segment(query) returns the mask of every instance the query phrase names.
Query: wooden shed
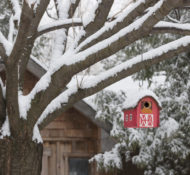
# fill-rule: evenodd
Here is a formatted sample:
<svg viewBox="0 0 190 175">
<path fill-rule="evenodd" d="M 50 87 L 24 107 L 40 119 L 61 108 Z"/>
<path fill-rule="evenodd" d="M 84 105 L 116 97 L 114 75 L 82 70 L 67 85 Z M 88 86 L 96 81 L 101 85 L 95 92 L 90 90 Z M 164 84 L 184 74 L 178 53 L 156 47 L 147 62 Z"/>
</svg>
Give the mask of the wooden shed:
<svg viewBox="0 0 190 175">
<path fill-rule="evenodd" d="M 114 142 L 109 136 L 108 134 L 111 128 L 110 124 L 106 124 L 99 121 L 95 120 L 95 111 L 86 103 L 83 100 L 78 102 L 71 108 L 47 126 L 41 132 L 42 137 L 44 142 L 44 147 L 42 167 L 42 175 L 98 175 L 95 164 L 89 164 L 88 160 L 93 156 L 98 153 L 111 149 Z M 28 94 L 34 86 L 38 80 L 46 71 L 44 67 L 35 59 L 30 59 L 28 66 L 28 70 L 26 74 L 26 78 L 24 86 L 24 93 Z M 1 76 L 3 76 L 3 65 L 0 65 Z"/>
<path fill-rule="evenodd" d="M 101 139 L 100 132 L 100 128 L 93 123 L 81 113 L 73 107 L 66 112 L 61 116 L 52 122 L 43 130 L 41 132 L 44 142 L 43 168 L 42 175 L 95 175 L 96 173 L 95 166 L 89 166 L 88 159 L 98 152 L 101 152 L 101 144 L 100 146 Z"/>
</svg>

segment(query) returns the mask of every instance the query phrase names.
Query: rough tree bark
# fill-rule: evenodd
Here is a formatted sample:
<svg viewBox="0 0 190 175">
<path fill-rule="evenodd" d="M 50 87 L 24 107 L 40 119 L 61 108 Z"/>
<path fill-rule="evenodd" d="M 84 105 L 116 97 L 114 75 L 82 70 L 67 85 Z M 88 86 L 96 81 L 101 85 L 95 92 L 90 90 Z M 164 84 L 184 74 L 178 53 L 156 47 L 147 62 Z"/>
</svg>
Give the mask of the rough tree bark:
<svg viewBox="0 0 190 175">
<path fill-rule="evenodd" d="M 22 139 L 18 138 L 8 138 L 0 139 L 0 175 L 40 175 L 41 172 L 42 162 L 43 147 L 42 144 L 38 144 L 34 142 L 30 139 L 26 139 L 23 137 Z"/>
<path fill-rule="evenodd" d="M 109 12 L 113 4 L 114 0 L 103 0 L 98 4 L 94 14 L 95 18 L 89 22 L 86 26 L 82 26 L 82 22 L 79 18 L 75 21 L 73 18 L 74 11 L 80 6 L 80 0 L 72 1 L 68 1 L 67 8 L 67 15 L 61 16 L 62 5 L 60 0 L 55 0 L 58 21 L 53 22 L 48 26 L 39 27 L 40 22 L 46 10 L 50 0 L 31 1 L 27 0 L 22 1 L 16 0 L 10 0 L 13 7 L 13 18 L 9 20 L 18 20 L 11 22 L 19 25 L 14 27 L 17 31 L 17 35 L 12 43 L 0 32 L 0 56 L 4 63 L 6 78 L 5 84 L 6 94 L 3 95 L 3 89 L 2 84 L 0 90 L 0 175 L 40 175 L 41 169 L 43 148 L 42 144 L 37 143 L 32 140 L 34 126 L 38 125 L 41 130 L 59 115 L 78 101 L 97 92 L 110 85 L 146 67 L 164 60 L 168 59 L 177 54 L 185 51 L 190 48 L 190 42 L 185 44 L 181 40 L 177 41 L 178 45 L 170 44 L 166 47 L 173 46 L 165 52 L 164 47 L 160 47 L 158 55 L 153 52 L 145 54 L 147 59 L 139 61 L 135 60 L 134 64 L 128 67 L 124 68 L 112 75 L 113 70 L 105 72 L 111 76 L 104 77 L 101 81 L 94 79 L 94 85 L 90 86 L 78 87 L 74 90 L 65 88 L 73 76 L 102 60 L 116 53 L 120 50 L 138 40 L 149 35 L 151 33 L 177 33 L 179 30 L 181 35 L 189 35 L 190 31 L 186 27 L 185 31 L 180 25 L 176 27 L 171 25 L 167 26 L 154 26 L 161 20 L 173 9 L 189 5 L 189 1 L 185 0 L 163 0 L 130 1 L 133 3 L 131 12 L 125 9 L 111 19 L 108 19 Z M 19 93 L 22 93 L 23 87 L 24 76 L 34 43 L 36 39 L 43 34 L 60 29 L 65 29 L 65 37 L 62 42 L 63 46 L 62 55 L 66 52 L 67 38 L 69 27 L 79 26 L 83 29 L 84 33 L 77 38 L 73 50 L 73 59 L 83 56 L 86 56 L 72 64 L 65 64 L 53 71 L 48 72 L 44 77 L 48 77 L 50 81 L 45 89 L 39 89 L 35 85 L 29 108 L 26 112 L 25 118 L 20 114 Z M 59 102 L 59 107 L 51 110 L 48 114 L 44 113 L 53 100 L 57 100 L 61 96 L 68 101 Z M 4 133 L 4 126 L 6 117 L 9 122 L 10 135 Z M 40 78 L 38 85 L 43 85 L 44 81 Z M 45 119 L 38 123 L 39 118 L 44 115 Z M 66 23 L 63 19 L 69 18 Z M 20 12 L 20 18 L 17 17 Z M 152 56 L 150 59 L 147 55 Z M 110 25 L 105 27 L 108 23 Z"/>
</svg>

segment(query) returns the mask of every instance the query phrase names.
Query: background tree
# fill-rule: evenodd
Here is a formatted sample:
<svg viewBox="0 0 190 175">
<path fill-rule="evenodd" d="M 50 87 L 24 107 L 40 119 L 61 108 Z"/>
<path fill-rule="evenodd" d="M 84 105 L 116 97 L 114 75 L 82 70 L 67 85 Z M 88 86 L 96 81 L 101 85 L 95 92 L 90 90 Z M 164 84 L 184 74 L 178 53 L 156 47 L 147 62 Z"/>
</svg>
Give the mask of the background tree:
<svg viewBox="0 0 190 175">
<path fill-rule="evenodd" d="M 127 97 L 128 92 L 123 92 L 120 94 L 108 91 L 101 92 L 96 95 L 97 110 L 99 111 L 97 114 L 97 118 L 110 121 L 113 125 L 112 131 L 111 133 L 118 141 L 117 145 L 109 152 L 95 156 L 92 160 L 97 161 L 99 168 L 107 171 L 111 171 L 114 169 L 122 169 L 125 167 L 125 173 L 130 171 L 131 161 L 134 165 L 145 172 L 141 174 L 151 175 L 154 174 L 159 175 L 172 174 L 181 174 L 186 175 L 190 174 L 190 156 L 189 133 L 190 126 L 189 123 L 189 90 L 189 53 L 180 54 L 173 59 L 162 62 L 149 68 L 143 70 L 136 74 L 134 77 L 140 81 L 148 80 L 150 84 L 155 75 L 164 75 L 166 79 L 165 83 L 155 88 L 154 90 L 159 97 L 162 103 L 161 122 L 159 129 L 150 129 L 146 130 L 138 129 L 127 129 L 123 128 L 123 114 L 122 110 L 123 103 Z M 137 52 L 140 54 L 142 50 L 151 48 L 167 42 L 172 39 L 180 37 L 179 35 L 164 34 L 166 35 L 155 35 L 138 41 L 131 46 L 127 47 L 125 53 L 121 53 L 122 58 L 119 58 L 121 62 Z M 177 23 L 185 23 L 189 22 L 189 9 L 179 9 L 171 12 L 169 16 L 167 16 L 166 20 L 171 20 Z M 123 156 L 125 156 L 125 162 L 122 161 Z"/>
<path fill-rule="evenodd" d="M 43 129 L 50 122 L 78 101 L 103 89 L 111 84 L 137 72 L 146 67 L 164 60 L 171 58 L 176 55 L 189 49 L 190 43 L 190 36 L 185 36 L 154 49 L 133 58 L 106 71 L 95 76 L 94 78 L 84 82 L 80 86 L 76 85 L 66 89 L 67 84 L 71 81 L 72 77 L 80 72 L 85 70 L 96 63 L 107 58 L 127 46 L 142 38 L 149 36 L 150 33 L 180 33 L 182 35 L 189 35 L 189 24 L 182 24 L 166 23 L 161 21 L 173 9 L 189 6 L 189 1 L 185 0 L 149 0 L 125 1 L 125 8 L 113 14 L 113 7 L 122 1 L 106 0 L 92 0 L 90 4 L 83 0 L 67 1 L 57 0 L 50 2 L 50 0 L 11 0 L 7 1 L 3 0 L 0 14 L 7 14 L 2 18 L 6 24 L 1 26 L 6 28 L 0 34 L 0 57 L 4 64 L 6 77 L 6 84 L 1 83 L 0 94 L 0 153 L 0 174 L 29 175 L 39 175 L 41 170 L 42 150 L 42 145 L 39 130 Z M 32 90 L 28 95 L 23 94 L 23 86 L 27 63 L 31 57 L 36 39 L 45 34 L 56 30 L 55 37 L 55 43 L 49 68 L 44 76 L 40 79 Z M 48 8 L 54 2 L 55 13 L 54 20 L 47 24 L 41 24 L 42 19 Z"/>
</svg>

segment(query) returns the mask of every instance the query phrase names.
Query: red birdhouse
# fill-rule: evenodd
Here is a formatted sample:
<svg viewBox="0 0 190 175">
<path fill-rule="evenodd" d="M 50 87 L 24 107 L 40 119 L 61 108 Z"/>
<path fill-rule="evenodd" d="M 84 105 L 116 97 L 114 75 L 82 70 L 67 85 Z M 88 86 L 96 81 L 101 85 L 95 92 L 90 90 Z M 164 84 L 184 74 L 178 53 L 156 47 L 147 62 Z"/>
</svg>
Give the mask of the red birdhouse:
<svg viewBox="0 0 190 175">
<path fill-rule="evenodd" d="M 141 96 L 141 98 L 137 99 L 136 100 L 136 104 L 134 104 L 134 100 L 131 108 L 129 104 L 128 104 L 126 109 L 123 110 L 124 114 L 124 127 L 137 128 L 150 128 L 159 127 L 159 121 L 160 123 L 159 116 L 159 112 L 161 108 L 161 106 L 157 99 L 152 96 Z M 128 103 L 130 103 L 129 100 Z"/>
</svg>

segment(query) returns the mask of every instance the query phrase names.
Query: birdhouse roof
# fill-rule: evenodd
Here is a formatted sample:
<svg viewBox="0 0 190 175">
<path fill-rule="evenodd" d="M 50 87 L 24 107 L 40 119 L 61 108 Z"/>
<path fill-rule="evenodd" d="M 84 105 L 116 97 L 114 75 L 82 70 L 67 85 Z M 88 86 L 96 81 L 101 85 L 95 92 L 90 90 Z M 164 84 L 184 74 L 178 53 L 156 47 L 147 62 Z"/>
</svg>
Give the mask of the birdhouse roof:
<svg viewBox="0 0 190 175">
<path fill-rule="evenodd" d="M 142 98 L 147 97 L 152 97 L 157 103 L 160 108 L 161 108 L 161 104 L 158 98 L 155 93 L 149 90 L 138 90 L 140 91 L 134 90 L 135 91 L 131 90 L 130 92 L 127 92 L 127 97 L 124 103 L 123 104 L 123 109 L 127 109 L 134 108 L 138 105 L 138 103 Z"/>
</svg>

